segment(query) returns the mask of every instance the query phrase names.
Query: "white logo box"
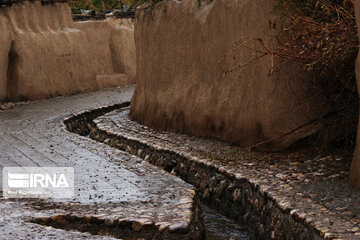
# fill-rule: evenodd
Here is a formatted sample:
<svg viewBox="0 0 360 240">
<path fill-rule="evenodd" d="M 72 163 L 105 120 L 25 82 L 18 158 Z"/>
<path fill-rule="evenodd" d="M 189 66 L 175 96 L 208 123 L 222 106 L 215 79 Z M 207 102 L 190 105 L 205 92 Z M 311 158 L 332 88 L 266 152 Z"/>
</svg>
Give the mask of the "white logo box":
<svg viewBox="0 0 360 240">
<path fill-rule="evenodd" d="M 3 194 L 4 198 L 51 198 L 55 199 L 57 198 L 61 199 L 74 198 L 74 168 L 70 167 L 5 167 L 3 170 Z"/>
</svg>

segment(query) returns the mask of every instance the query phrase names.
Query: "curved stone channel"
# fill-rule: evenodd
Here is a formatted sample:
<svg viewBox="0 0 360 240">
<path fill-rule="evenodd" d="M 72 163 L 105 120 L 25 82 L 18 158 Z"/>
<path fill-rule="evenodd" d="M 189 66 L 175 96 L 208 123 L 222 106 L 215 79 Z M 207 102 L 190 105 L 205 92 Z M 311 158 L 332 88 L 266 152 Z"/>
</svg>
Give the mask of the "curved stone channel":
<svg viewBox="0 0 360 240">
<path fill-rule="evenodd" d="M 71 166 L 77 169 L 76 198 L 71 201 L 60 200 L 54 201 L 45 200 L 41 201 L 0 198 L 0 239 L 104 239 L 123 236 L 180 239 L 202 239 L 204 233 L 195 188 L 199 190 L 197 196 L 238 222 L 248 224 L 253 230 L 256 239 L 358 239 L 359 234 L 356 222 L 351 221 L 356 215 L 360 193 L 350 190 L 343 180 L 347 175 L 340 157 L 318 157 L 305 161 L 299 161 L 304 155 L 292 159 L 287 155 L 268 155 L 240 152 L 222 143 L 174 133 L 158 132 L 132 121 L 128 116 L 128 107 L 134 88 L 129 87 L 32 102 L 27 105 L 19 105 L 4 111 L 0 110 L 0 168 L 7 166 Z M 228 226 L 236 226 L 216 213 L 205 214 L 204 220 L 211 223 L 207 229 L 225 233 Z M 334 187 L 327 191 L 320 192 L 322 201 L 324 195 L 332 197 L 333 201 L 328 210 L 317 199 L 317 193 L 311 189 L 322 183 L 328 186 L 330 181 Z M 318 181 L 319 165 L 332 166 L 321 177 L 325 181 Z M 220 156 L 234 154 L 242 159 L 225 159 Z M 289 181 L 288 171 L 295 172 L 302 171 L 302 175 L 292 173 L 293 183 Z M 351 193 L 353 197 L 344 199 L 342 192 Z M 350 207 L 335 212 L 332 208 L 345 206 Z M 230 227 L 229 239 L 235 227 Z M 214 239 L 225 239 L 215 234 Z M 91 138 L 79 136 L 90 134 Z M 217 155 L 206 155 L 210 151 Z M 334 197 L 333 192 L 341 193 Z M 221 219 L 218 223 L 213 219 Z M 276 159 L 275 165 L 271 159 Z M 312 194 L 305 194 L 310 190 Z"/>
<path fill-rule="evenodd" d="M 248 230 L 205 205 L 202 206 L 204 215 L 200 210 L 193 186 L 134 155 L 68 131 L 74 121 L 86 124 L 72 128 L 90 130 L 93 126 L 88 117 L 94 118 L 112 110 L 127 107 L 134 87 L 128 87 L 66 97 L 62 97 L 16 105 L 9 110 L 0 111 L 0 168 L 11 166 L 75 167 L 75 198 L 71 200 L 65 199 L 4 199 L 0 190 L 0 239 L 102 239 L 123 238 L 170 239 L 249 239 Z M 2 170 L 0 180 L 2 188 Z M 206 236 L 203 222 L 206 226 Z"/>
<path fill-rule="evenodd" d="M 77 201 L 42 201 L 7 199 L 0 197 L 0 239 L 100 239 L 108 238 L 98 234 L 120 237 L 129 234 L 140 237 L 142 230 L 148 231 L 149 235 L 164 239 L 163 232 L 179 239 L 184 239 L 184 234 L 193 239 L 202 238 L 203 228 L 194 187 L 198 189 L 199 197 L 236 221 L 251 226 L 257 239 L 358 239 L 359 233 L 356 216 L 360 194 L 345 182 L 347 174 L 341 156 L 314 157 L 303 155 L 293 157 L 289 154 L 260 154 L 244 152 L 220 142 L 173 133 L 157 132 L 128 118 L 128 103 L 133 93 L 134 87 L 123 88 L 33 102 L 25 106 L 21 105 L 0 112 L 0 168 L 7 166 L 72 166 L 78 169 Z M 83 135 L 88 135 L 97 141 L 70 133 L 68 129 Z M 326 191 L 314 191 L 315 187 L 330 186 Z M 332 200 L 330 204 L 323 204 L 323 198 Z M 177 211 L 172 208 L 174 202 L 178 202 Z M 120 189 L 136 189 L 136 191 L 118 191 Z M 84 232 L 65 231 L 73 228 Z M 323 173 L 323 166 L 327 166 L 327 171 Z M 165 216 L 157 214 L 165 210 Z M 166 205 L 156 204 L 159 200 Z M 116 205 L 105 204 L 111 201 Z M 151 198 L 142 202 L 146 196 Z M 166 171 L 161 171 L 154 164 Z M 45 227 L 34 222 L 49 226 Z"/>
<path fill-rule="evenodd" d="M 233 220 L 223 215 L 219 212 L 205 203 L 202 203 L 201 206 L 205 228 L 205 238 L 209 240 L 223 240 L 227 239 L 234 240 L 244 240 L 253 239 L 254 237 L 251 233 L 247 227 L 241 226 Z M 128 109 L 125 107 L 131 103 L 123 103 L 125 104 L 116 105 L 105 107 L 98 109 L 85 112 L 66 119 L 65 124 L 68 130 L 83 136 L 89 136 L 92 131 L 96 130 L 95 127 L 94 120 L 99 117 L 103 115 L 116 109 Z M 129 153 L 140 157 L 139 152 L 135 152 L 130 150 Z M 94 138 L 96 140 L 101 141 L 100 139 Z M 110 142 L 105 141 L 106 145 Z"/>
<path fill-rule="evenodd" d="M 331 161 L 333 167 L 327 169 L 324 184 L 328 185 L 330 181 L 338 181 L 336 188 L 320 192 L 321 196 L 327 194 L 333 196 L 332 192 L 351 192 L 345 184 L 341 184 L 341 178 L 347 175 L 343 170 L 342 162 L 332 160 L 338 156 L 322 157 L 315 157 L 311 155 L 296 155 L 295 159 L 289 154 L 271 154 L 242 152 L 237 149 L 218 141 L 168 132 L 160 132 L 133 121 L 128 117 L 129 108 L 122 108 L 97 117 L 86 113 L 76 118 L 72 118 L 72 126 L 83 126 L 72 130 L 85 135 L 90 133 L 90 137 L 97 140 L 140 157 L 149 162 L 179 177 L 197 188 L 200 199 L 236 221 L 249 226 L 257 239 L 358 239 L 357 228 L 350 228 L 356 224 L 347 220 L 348 212 L 340 216 L 316 202 L 317 191 L 308 198 L 309 187 L 318 186 L 322 182 L 312 176 L 318 176 L 319 164 Z M 290 166 L 290 172 L 305 170 L 302 176 L 306 181 L 308 187 L 301 183 L 301 178 L 293 182 L 283 181 L 284 175 Z M 340 195 L 334 203 L 337 207 L 346 205 Z M 273 160 L 281 166 L 275 169 Z M 358 198 L 353 197 L 355 206 Z M 308 161 L 299 162 L 305 159 L 313 159 Z M 358 196 L 356 192 L 352 191 L 353 195 Z M 314 181 L 309 183 L 309 178 Z"/>
</svg>

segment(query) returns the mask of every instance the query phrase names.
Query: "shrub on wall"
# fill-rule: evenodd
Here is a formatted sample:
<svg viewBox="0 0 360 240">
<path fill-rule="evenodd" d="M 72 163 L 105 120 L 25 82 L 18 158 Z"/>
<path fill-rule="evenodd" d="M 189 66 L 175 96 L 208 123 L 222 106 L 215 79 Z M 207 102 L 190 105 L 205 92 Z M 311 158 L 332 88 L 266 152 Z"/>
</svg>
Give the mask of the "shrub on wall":
<svg viewBox="0 0 360 240">
<path fill-rule="evenodd" d="M 105 9 L 109 10 L 114 9 L 122 9 L 123 5 L 127 7 L 135 8 L 146 2 L 150 1 L 148 0 L 70 0 L 69 3 L 73 13 L 80 13 L 81 8 L 82 9 L 88 10 L 95 9 L 93 10 Z"/>
<path fill-rule="evenodd" d="M 93 10 L 105 9 L 109 10 L 114 9 L 120 9 L 122 8 L 122 4 L 126 4 L 127 1 L 111 0 L 69 0 L 69 4 L 72 11 L 72 13 L 81 13 L 80 10 L 82 9 L 86 10 L 90 10 L 95 9 Z"/>
<path fill-rule="evenodd" d="M 329 129 L 337 129 L 337 136 L 335 140 L 330 137 L 321 141 L 330 142 L 339 145 L 355 146 L 356 140 L 356 135 L 358 116 L 359 100 L 355 75 L 355 63 L 358 52 L 358 42 L 356 22 L 354 10 L 354 0 L 277 0 L 274 6 L 274 14 L 277 20 L 269 22 L 270 28 L 277 30 L 274 37 L 279 44 L 275 49 L 265 45 L 261 39 L 249 39 L 241 43 L 224 57 L 231 56 L 233 51 L 245 48 L 249 49 L 248 45 L 253 41 L 260 42 L 261 49 L 255 49 L 257 58 L 271 55 L 277 58 L 280 66 L 285 62 L 294 61 L 300 63 L 311 76 L 309 80 L 315 94 L 305 104 L 320 100 L 323 104 L 322 117 L 316 121 L 323 123 Z M 247 65 L 240 65 L 237 67 L 223 73 L 228 74 Z M 271 66 L 270 73 L 274 72 L 277 66 Z"/>
<path fill-rule="evenodd" d="M 355 144 L 358 116 L 359 100 L 355 75 L 355 63 L 358 53 L 358 42 L 356 22 L 354 8 L 354 0 L 280 0 L 275 7 L 275 12 L 282 20 L 282 25 L 280 30 L 288 36 L 288 39 L 283 43 L 278 51 L 283 54 L 286 58 L 294 59 L 300 62 L 308 72 L 312 73 L 313 78 L 312 83 L 317 93 L 313 98 L 321 98 L 325 104 L 324 105 L 323 121 L 330 127 L 341 129 L 342 133 L 337 139 L 337 143 Z"/>
</svg>

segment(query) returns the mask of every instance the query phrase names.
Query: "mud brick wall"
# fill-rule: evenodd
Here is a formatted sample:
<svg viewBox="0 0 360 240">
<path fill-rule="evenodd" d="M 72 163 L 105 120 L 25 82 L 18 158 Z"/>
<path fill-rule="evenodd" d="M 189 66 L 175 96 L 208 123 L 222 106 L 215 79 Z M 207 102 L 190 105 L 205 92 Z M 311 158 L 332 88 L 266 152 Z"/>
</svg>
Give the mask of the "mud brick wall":
<svg viewBox="0 0 360 240">
<path fill-rule="evenodd" d="M 134 83 L 135 79 L 134 61 L 135 52 L 132 22 L 128 20 L 112 19 L 96 22 L 74 23 L 67 3 L 62 1 L 29 1 L 7 4 L 3 0 L 0 9 L 0 99 L 20 100 L 25 99 L 39 99 L 61 95 L 65 95 Z M 122 41 L 128 42 L 127 49 L 123 47 Z"/>
</svg>

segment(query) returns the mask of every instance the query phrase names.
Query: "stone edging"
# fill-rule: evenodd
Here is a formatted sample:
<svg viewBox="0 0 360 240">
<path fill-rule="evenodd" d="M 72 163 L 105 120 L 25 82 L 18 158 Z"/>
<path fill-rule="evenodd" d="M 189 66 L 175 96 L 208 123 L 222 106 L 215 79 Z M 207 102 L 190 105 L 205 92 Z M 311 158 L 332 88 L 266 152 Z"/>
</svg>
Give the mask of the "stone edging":
<svg viewBox="0 0 360 240">
<path fill-rule="evenodd" d="M 91 229 L 95 233 L 102 232 L 110 234 L 110 236 L 122 237 L 124 236 L 139 239 L 172 239 L 176 240 L 185 239 L 205 239 L 205 230 L 202 219 L 201 209 L 199 208 L 198 199 L 196 198 L 191 200 L 191 207 L 188 209 L 191 211 L 190 220 L 186 222 L 175 223 L 175 224 L 168 226 L 163 226 L 162 223 L 152 223 L 137 221 L 123 221 L 116 224 L 112 223 L 108 224 L 101 219 L 89 218 L 77 218 L 73 216 L 58 216 L 62 219 L 69 219 L 70 226 L 69 229 L 74 228 L 75 223 L 79 225 L 76 229 L 92 232 Z M 122 103 L 74 114 L 71 116 L 64 119 L 64 127 L 69 131 L 84 136 L 88 135 L 95 126 L 92 120 L 104 114 L 120 108 L 128 107 L 130 103 L 126 102 Z M 42 218 L 40 219 L 35 219 L 34 222 L 44 225 L 56 227 L 59 225 L 59 221 L 56 221 L 51 218 Z M 68 228 L 62 226 L 63 230 Z"/>
<path fill-rule="evenodd" d="M 66 215 L 59 215 L 48 217 L 38 217 L 31 220 L 30 222 L 46 226 L 49 226 L 70 231 L 75 229 L 81 232 L 88 232 L 94 235 L 110 236 L 115 238 L 126 239 L 129 237 L 132 239 L 169 239 L 173 240 L 190 239 L 204 239 L 204 230 L 201 222 L 197 222 L 202 216 L 200 209 L 196 203 L 192 202 L 193 221 L 189 222 L 182 222 L 165 227 L 161 226 L 161 223 L 155 223 L 151 221 L 144 221 L 128 219 L 111 220 L 90 216 L 80 216 L 68 214 Z"/>
<path fill-rule="evenodd" d="M 169 148 L 147 143 L 143 140 L 127 136 L 117 135 L 98 125 L 92 120 L 99 116 L 115 109 L 129 106 L 129 102 L 122 105 L 117 105 L 111 106 L 105 109 L 98 109 L 94 111 L 89 111 L 71 118 L 65 120 L 65 124 L 70 131 L 83 135 L 87 135 L 96 140 L 138 156 L 155 165 L 175 174 L 196 187 L 201 198 L 228 216 L 233 218 L 241 223 L 250 226 L 255 232 L 256 239 L 333 239 L 333 237 L 317 227 L 297 210 L 290 207 L 290 203 L 279 201 L 273 196 L 269 190 L 259 185 L 256 180 L 247 178 L 238 173 L 226 172 L 224 168 L 214 165 L 187 152 L 176 151 Z"/>
</svg>

